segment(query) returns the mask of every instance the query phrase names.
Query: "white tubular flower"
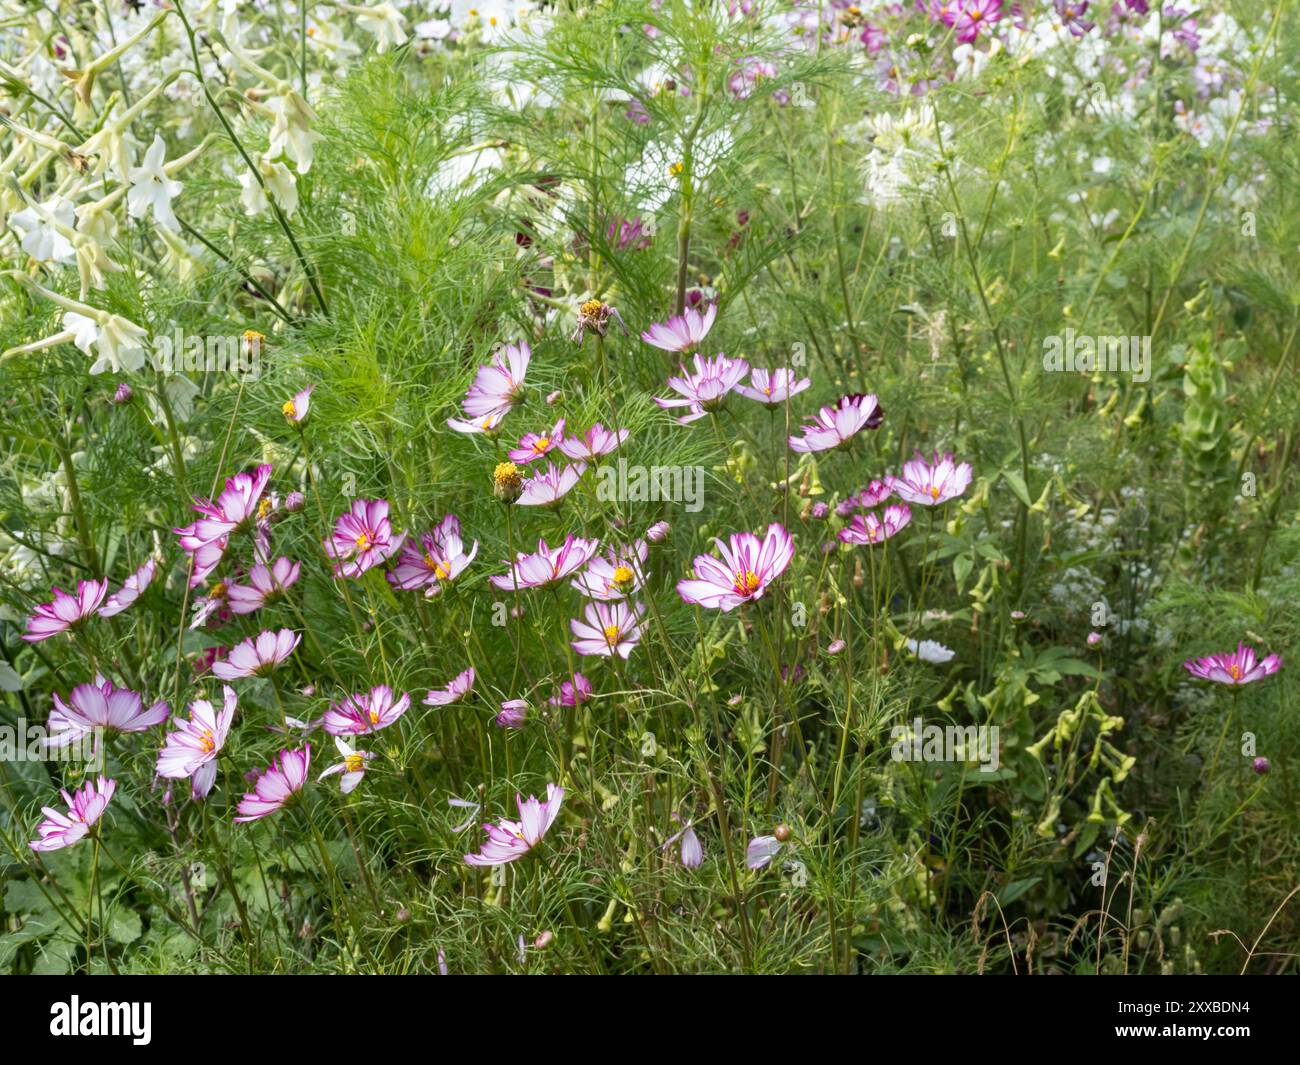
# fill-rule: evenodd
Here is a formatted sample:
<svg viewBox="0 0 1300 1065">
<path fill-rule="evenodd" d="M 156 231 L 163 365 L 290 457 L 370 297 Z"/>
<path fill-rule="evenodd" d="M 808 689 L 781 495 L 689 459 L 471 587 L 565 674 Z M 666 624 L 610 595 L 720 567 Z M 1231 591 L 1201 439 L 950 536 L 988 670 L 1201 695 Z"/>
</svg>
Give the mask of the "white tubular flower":
<svg viewBox="0 0 1300 1065">
<path fill-rule="evenodd" d="M 195 256 L 195 247 L 187 246 L 176 233 L 160 225 L 156 231 L 166 247 L 166 251 L 159 264 L 160 270 L 167 275 L 175 278 L 183 283 L 189 280 L 195 273 L 198 265 Z"/>
<path fill-rule="evenodd" d="M 134 102 L 131 107 L 86 140 L 74 153 L 78 156 L 95 160 L 93 168 L 95 173 L 102 173 L 108 165 L 122 182 L 130 182 L 131 166 L 130 159 L 135 142 L 129 131 L 132 122 L 149 108 L 155 99 L 169 87 L 181 75 L 174 71 Z M 175 164 L 169 164 L 169 171 Z"/>
<path fill-rule="evenodd" d="M 371 7 L 360 7 L 344 3 L 336 3 L 335 6 L 356 16 L 357 25 L 376 38 L 376 52 L 383 53 L 391 46 L 399 46 L 407 40 L 404 18 L 391 3 L 384 3 Z"/>
<path fill-rule="evenodd" d="M 71 342 L 82 351 L 97 356 L 90 370 L 91 374 L 137 370 L 145 364 L 145 352 L 143 342 L 147 335 L 144 329 L 127 319 L 47 289 L 17 270 L 6 273 L 25 284 L 34 292 L 64 310 L 64 331 L 51 337 L 0 354 L 0 361 L 21 353 L 28 353 Z"/>
<path fill-rule="evenodd" d="M 292 216 L 298 204 L 298 196 L 295 177 L 292 171 L 281 162 L 271 161 L 264 155 L 258 159 L 258 170 L 264 180 L 260 183 L 251 171 L 246 171 L 240 176 L 241 200 L 247 215 L 252 216 L 265 212 L 269 206 L 266 192 L 270 192 L 276 203 L 288 216 Z"/>
<path fill-rule="evenodd" d="M 10 222 L 23 233 L 21 249 L 34 259 L 43 263 L 66 264 L 74 260 L 74 248 L 70 238 L 75 220 L 75 209 L 71 202 L 61 197 L 55 197 L 43 204 L 33 204 L 11 216 Z"/>
<path fill-rule="evenodd" d="M 80 283 L 79 297 L 84 300 L 90 288 L 102 289 L 106 286 L 104 276 L 106 272 L 120 272 L 123 268 L 111 259 L 100 242 L 87 234 L 77 233 L 75 241 L 76 261 Z"/>
<path fill-rule="evenodd" d="M 174 231 L 180 228 L 171 207 L 171 200 L 183 190 L 182 184 L 169 178 L 164 166 L 165 146 L 160 136 L 156 135 L 140 166 L 131 169 L 129 173 L 130 189 L 127 195 L 128 213 L 131 218 L 143 218 L 151 211 L 158 226 Z"/>
<path fill-rule="evenodd" d="M 299 93 L 282 84 L 286 91 L 267 100 L 266 106 L 271 111 L 274 120 L 270 136 L 268 155 L 273 157 L 282 153 L 295 164 L 299 173 L 307 173 L 311 168 L 314 158 L 314 144 L 321 139 L 321 135 L 312 129 L 310 123 L 317 119 L 316 113 Z"/>
</svg>

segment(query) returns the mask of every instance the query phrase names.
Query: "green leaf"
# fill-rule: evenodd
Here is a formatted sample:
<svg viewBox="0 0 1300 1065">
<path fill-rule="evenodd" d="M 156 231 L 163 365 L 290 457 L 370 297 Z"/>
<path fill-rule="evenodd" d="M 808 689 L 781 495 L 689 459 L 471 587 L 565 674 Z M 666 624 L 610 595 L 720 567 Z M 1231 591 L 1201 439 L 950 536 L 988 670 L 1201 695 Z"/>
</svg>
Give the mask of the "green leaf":
<svg viewBox="0 0 1300 1065">
<path fill-rule="evenodd" d="M 1025 480 L 1019 473 L 1007 470 L 1002 472 L 1002 478 L 1008 484 L 1019 501 L 1027 507 L 1032 506 L 1032 501 Z"/>
<path fill-rule="evenodd" d="M 953 569 L 956 585 L 959 592 L 963 589 L 965 582 L 971 571 L 973 564 L 972 559 L 967 555 L 959 555 L 953 559 Z"/>
<path fill-rule="evenodd" d="M 119 907 L 110 916 L 108 924 L 108 935 L 116 942 L 120 944 L 130 944 L 141 936 L 143 929 L 140 915 L 134 911 L 124 907 Z"/>
<path fill-rule="evenodd" d="M 996 894 L 999 903 L 1003 906 L 1008 905 L 1021 897 L 1043 878 L 1040 876 L 1034 876 L 1013 881 L 1002 887 Z"/>
</svg>

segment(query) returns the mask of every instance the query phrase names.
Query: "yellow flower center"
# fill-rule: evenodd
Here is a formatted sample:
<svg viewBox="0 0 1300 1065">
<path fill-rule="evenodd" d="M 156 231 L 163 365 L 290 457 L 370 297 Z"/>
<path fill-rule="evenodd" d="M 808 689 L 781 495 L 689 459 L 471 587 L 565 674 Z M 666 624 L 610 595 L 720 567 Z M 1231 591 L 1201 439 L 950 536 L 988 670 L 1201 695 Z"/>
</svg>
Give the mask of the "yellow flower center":
<svg viewBox="0 0 1300 1065">
<path fill-rule="evenodd" d="M 940 489 L 936 486 L 932 485 L 929 490 L 930 494 L 933 500 L 938 500 L 940 493 Z"/>
<path fill-rule="evenodd" d="M 285 416 L 289 418 L 295 418 L 297 414 L 294 401 L 291 399 L 285 402 L 282 407 L 282 411 Z"/>
<path fill-rule="evenodd" d="M 603 308 L 602 302 L 597 299 L 591 299 L 583 303 L 580 308 L 580 313 L 585 317 L 594 317 L 600 314 Z"/>
<path fill-rule="evenodd" d="M 205 728 L 200 734 L 199 740 L 200 746 L 205 753 L 210 754 L 215 750 L 215 740 L 211 731 Z"/>
<path fill-rule="evenodd" d="M 225 598 L 227 589 L 225 584 L 220 581 L 213 585 L 209 592 L 208 598 L 211 600 L 221 599 Z"/>
<path fill-rule="evenodd" d="M 1241 677 L 1241 670 L 1239 666 L 1234 664 L 1229 667 L 1228 672 L 1233 680 L 1239 680 Z"/>
<path fill-rule="evenodd" d="M 542 436 L 537 439 L 533 445 L 533 449 L 536 453 L 540 454 L 544 453 L 550 446 L 551 442 L 548 437 Z"/>
<path fill-rule="evenodd" d="M 631 569 L 625 565 L 620 565 L 615 568 L 613 576 L 613 583 L 622 585 L 629 584 L 634 580 L 634 575 Z"/>
<path fill-rule="evenodd" d="M 359 550 L 368 550 L 371 546 L 371 541 L 369 536 L 367 533 L 363 532 L 356 537 L 355 542 Z"/>
<path fill-rule="evenodd" d="M 681 162 L 674 162 L 668 167 L 670 176 L 678 176 L 684 171 L 684 164 Z"/>
<path fill-rule="evenodd" d="M 444 561 L 439 561 L 434 568 L 435 576 L 440 580 L 446 580 L 450 575 L 451 570 L 448 564 Z"/>
<path fill-rule="evenodd" d="M 264 498 L 259 502 L 257 514 L 259 519 L 266 519 L 270 514 L 273 506 L 272 501 L 268 498 Z"/>
<path fill-rule="evenodd" d="M 618 642 L 620 634 L 620 628 L 616 625 L 610 625 L 605 627 L 604 632 L 605 639 L 610 647 L 614 647 Z"/>
<path fill-rule="evenodd" d="M 372 726 L 378 724 L 380 716 L 377 709 L 373 708 L 369 710 L 368 715 L 369 721 Z"/>
<path fill-rule="evenodd" d="M 761 583 L 760 579 L 751 569 L 743 572 L 737 571 L 733 586 L 738 594 L 747 595 L 757 590 Z"/>
<path fill-rule="evenodd" d="M 358 752 L 345 756 L 344 763 L 346 771 L 350 773 L 362 772 L 364 768 L 364 756 Z"/>
</svg>

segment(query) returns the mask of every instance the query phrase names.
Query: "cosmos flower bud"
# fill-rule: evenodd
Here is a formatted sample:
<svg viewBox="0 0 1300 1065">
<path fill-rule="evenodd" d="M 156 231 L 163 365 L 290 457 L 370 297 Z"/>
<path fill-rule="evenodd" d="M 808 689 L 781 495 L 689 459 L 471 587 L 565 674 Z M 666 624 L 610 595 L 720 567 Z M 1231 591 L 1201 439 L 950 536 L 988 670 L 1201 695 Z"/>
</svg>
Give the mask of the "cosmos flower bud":
<svg viewBox="0 0 1300 1065">
<path fill-rule="evenodd" d="M 792 830 L 788 824 L 782 823 L 777 825 L 773 832 L 773 834 L 777 841 L 784 843 L 788 841 L 792 834 Z"/>
<path fill-rule="evenodd" d="M 1089 647 L 1095 647 L 1101 644 L 1102 640 L 1101 634 L 1095 631 L 1089 633 L 1086 639 L 1086 642 Z"/>
<path fill-rule="evenodd" d="M 130 385 L 125 382 L 121 382 L 118 386 L 111 401 L 116 405 L 123 405 L 129 402 L 133 396 L 133 391 Z"/>
<path fill-rule="evenodd" d="M 545 949 L 551 945 L 554 939 L 554 933 L 549 930 L 545 930 L 538 935 L 533 944 L 534 948 L 541 950 Z"/>
<path fill-rule="evenodd" d="M 841 653 L 846 648 L 846 642 L 841 639 L 836 639 L 826 648 L 826 653 L 833 656 Z"/>
<path fill-rule="evenodd" d="M 395 916 L 397 923 L 402 924 L 407 923 L 411 920 L 412 916 L 410 909 L 404 906 L 398 910 Z"/>
<path fill-rule="evenodd" d="M 548 394 L 545 401 L 548 406 L 553 406 L 562 399 L 562 392 L 559 390 L 555 390 Z"/>
<path fill-rule="evenodd" d="M 671 533 L 671 525 L 665 521 L 655 522 L 647 531 L 646 539 L 651 542 L 656 544 L 661 543 L 667 540 Z"/>
<path fill-rule="evenodd" d="M 829 508 L 827 504 L 819 501 L 813 504 L 810 511 L 811 517 L 816 520 L 823 520 L 829 515 Z"/>
<path fill-rule="evenodd" d="M 1254 759 L 1252 765 L 1253 771 L 1259 776 L 1267 775 L 1271 769 L 1271 764 L 1268 758 L 1261 756 Z"/>
<path fill-rule="evenodd" d="M 495 717 L 495 723 L 498 727 L 512 729 L 522 728 L 525 723 L 529 706 L 525 700 L 511 700 L 501 703 L 501 712 Z"/>
<path fill-rule="evenodd" d="M 311 396 L 315 386 L 311 386 L 300 391 L 282 404 L 282 412 L 288 423 L 296 428 L 301 428 L 306 422 L 310 414 Z"/>
<path fill-rule="evenodd" d="M 305 506 L 305 497 L 303 493 L 296 491 L 290 493 L 285 497 L 284 510 L 289 513 L 296 513 L 302 511 Z"/>
<path fill-rule="evenodd" d="M 519 498 L 523 489 L 523 479 L 518 466 L 511 462 L 501 462 L 496 465 L 493 474 L 493 493 L 495 498 L 505 503 L 513 503 Z"/>
</svg>

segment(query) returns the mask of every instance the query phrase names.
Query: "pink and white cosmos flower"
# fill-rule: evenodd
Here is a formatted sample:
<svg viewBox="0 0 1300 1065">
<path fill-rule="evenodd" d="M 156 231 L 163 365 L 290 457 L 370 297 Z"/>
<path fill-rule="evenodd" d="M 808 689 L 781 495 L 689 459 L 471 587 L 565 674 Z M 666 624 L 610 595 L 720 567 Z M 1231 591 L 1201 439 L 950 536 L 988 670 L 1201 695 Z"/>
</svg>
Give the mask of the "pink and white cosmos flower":
<svg viewBox="0 0 1300 1065">
<path fill-rule="evenodd" d="M 449 683 L 444 690 L 430 690 L 424 700 L 425 705 L 434 705 L 438 706 L 447 705 L 457 702 L 472 690 L 475 678 L 475 671 L 471 668 L 462 672 Z"/>
<path fill-rule="evenodd" d="M 586 464 L 581 462 L 560 468 L 549 462 L 546 472 L 539 472 L 524 480 L 522 490 L 515 505 L 549 507 L 557 505 L 572 489 L 585 472 Z"/>
<path fill-rule="evenodd" d="M 794 552 L 793 538 L 780 523 L 771 523 L 762 541 L 750 532 L 732 534 L 726 544 L 716 537 L 714 542 L 722 557 L 720 561 L 709 555 L 698 555 L 694 561 L 695 578 L 681 580 L 677 585 L 678 594 L 686 603 L 729 612 L 736 607 L 762 597 L 768 585 L 788 567 Z"/>
<path fill-rule="evenodd" d="M 96 613 L 107 592 L 108 580 L 78 581 L 77 593 L 73 595 L 56 586 L 52 588 L 53 598 L 50 603 L 38 606 L 29 618 L 23 639 L 30 643 L 39 642 L 66 631 Z"/>
<path fill-rule="evenodd" d="M 60 793 L 69 810 L 65 815 L 49 806 L 41 808 L 45 818 L 37 827 L 38 839 L 29 842 L 30 849 L 40 852 L 54 851 L 71 846 L 85 837 L 102 816 L 116 789 L 116 781 L 101 775 L 94 781 L 87 781 L 81 789 L 70 794 L 65 788 Z"/>
<path fill-rule="evenodd" d="M 480 368 L 462 403 L 462 408 L 467 420 L 474 422 L 508 413 L 525 395 L 524 379 L 531 357 L 531 349 L 525 341 L 515 345 L 509 345 L 497 353 L 489 364 Z"/>
<path fill-rule="evenodd" d="M 225 590 L 226 601 L 232 613 L 239 615 L 246 615 L 254 612 L 280 596 L 299 579 L 301 563 L 281 556 L 269 567 L 262 563 L 256 563 L 248 572 L 249 585 L 230 584 Z"/>
<path fill-rule="evenodd" d="M 883 542 L 895 535 L 910 522 L 911 512 L 905 504 L 894 504 L 885 508 L 882 517 L 872 513 L 854 515 L 850 524 L 839 531 L 838 538 L 845 543 L 857 545 L 872 545 Z"/>
<path fill-rule="evenodd" d="M 192 507 L 202 516 L 190 525 L 173 529 L 182 547 L 191 556 L 193 567 L 189 587 L 198 587 L 221 561 L 232 533 L 250 528 L 269 507 L 269 501 L 262 499 L 272 471 L 271 464 L 262 464 L 252 473 L 240 473 L 228 479 L 224 489 L 215 503 L 197 497 Z"/>
<path fill-rule="evenodd" d="M 299 749 L 286 749 L 279 752 L 274 762 L 259 775 L 254 785 L 254 791 L 244 794 L 237 807 L 236 823 L 246 823 L 265 817 L 282 809 L 302 788 L 307 780 L 312 746 L 308 743 Z"/>
<path fill-rule="evenodd" d="M 468 554 L 464 549 L 459 520 L 455 514 L 447 514 L 431 532 L 423 534 L 417 542 L 409 540 L 404 543 L 396 567 L 385 576 L 392 586 L 404 590 L 424 590 L 428 598 L 438 594 L 467 568 L 477 554 L 478 541 L 474 541 Z"/>
<path fill-rule="evenodd" d="M 331 775 L 342 774 L 340 781 L 340 792 L 345 795 L 350 794 L 363 780 L 368 762 L 375 757 L 371 752 L 355 749 L 340 737 L 336 736 L 334 741 L 337 749 L 343 760 L 329 767 L 318 776 L 318 783 Z"/>
<path fill-rule="evenodd" d="M 562 681 L 558 692 L 548 700 L 549 704 L 554 707 L 574 707 L 590 699 L 593 694 L 593 688 L 589 680 L 579 672 L 575 672 L 571 680 Z"/>
<path fill-rule="evenodd" d="M 202 699 L 194 700 L 190 705 L 190 721 L 173 718 L 175 729 L 168 735 L 157 760 L 156 774 L 171 779 L 191 778 L 191 795 L 196 801 L 206 797 L 214 784 L 218 757 L 228 737 L 237 706 L 237 695 L 228 684 L 223 689 L 223 708 L 218 712 L 209 701 Z"/>
<path fill-rule="evenodd" d="M 331 705 L 322 718 L 323 730 L 332 735 L 363 735 L 381 730 L 393 724 L 406 712 L 410 705 L 410 695 L 403 692 L 399 698 L 387 685 L 378 685 L 366 693 L 358 693 L 347 696 L 339 703 Z"/>
<path fill-rule="evenodd" d="M 812 423 L 802 426 L 802 436 L 791 436 L 788 442 L 791 450 L 801 453 L 819 452 L 843 446 L 864 429 L 877 429 L 883 420 L 883 412 L 874 394 L 854 394 L 842 397 L 835 407 L 823 406 Z"/>
<path fill-rule="evenodd" d="M 543 457 L 556 446 L 564 434 L 565 420 L 561 417 L 550 430 L 539 433 L 527 433 L 521 439 L 518 447 L 508 452 L 509 460 L 522 465 L 526 465 Z"/>
<path fill-rule="evenodd" d="M 629 434 L 628 428 L 615 431 L 606 430 L 601 423 L 597 423 L 580 436 L 566 436 L 555 443 L 559 451 L 572 461 L 594 461 L 617 450 L 626 440 Z"/>
<path fill-rule="evenodd" d="M 464 859 L 470 866 L 491 866 L 509 863 L 523 857 L 541 842 L 558 815 L 566 790 L 553 784 L 547 784 L 547 799 L 542 803 L 534 795 L 525 800 L 517 793 L 516 800 L 520 815 L 519 821 L 503 819 L 496 825 L 483 824 L 488 837 L 478 854 L 466 854 Z"/>
<path fill-rule="evenodd" d="M 855 511 L 869 511 L 890 497 L 893 493 L 892 477 L 884 480 L 872 480 L 869 485 L 858 492 L 850 495 L 836 506 L 836 513 L 841 517 L 847 517 Z"/>
<path fill-rule="evenodd" d="M 904 464 L 901 475 L 888 479 L 894 492 L 907 502 L 927 506 L 936 506 L 962 495 L 971 482 L 973 473 L 971 465 L 967 463 L 956 464 L 951 453 L 945 453 L 941 458 L 937 450 L 928 464 L 921 452 L 917 451 L 913 459 Z"/>
<path fill-rule="evenodd" d="M 537 552 L 530 554 L 519 552 L 515 563 L 503 563 L 510 566 L 510 572 L 504 575 L 494 575 L 489 578 L 494 587 L 504 591 L 517 591 L 532 588 L 553 586 L 586 565 L 599 548 L 599 541 L 582 539 L 570 534 L 559 548 L 550 548 L 544 540 L 539 540 Z"/>
<path fill-rule="evenodd" d="M 957 42 L 965 43 L 974 42 L 983 30 L 991 36 L 993 29 L 993 25 L 1000 19 L 1002 0 L 963 0 L 954 22 L 950 24 L 955 26 Z"/>
<path fill-rule="evenodd" d="M 1237 686 L 1248 684 L 1275 673 L 1281 668 L 1282 660 L 1276 653 L 1259 660 L 1253 649 L 1240 641 L 1237 650 L 1230 652 L 1189 659 L 1182 664 L 1193 676 L 1224 685 Z"/>
<path fill-rule="evenodd" d="M 616 654 L 626 660 L 641 638 L 639 623 L 646 609 L 641 602 L 631 606 L 624 600 L 612 602 L 589 602 L 584 612 L 584 622 L 573 618 L 569 624 L 575 638 L 571 643 L 573 650 L 580 655 L 611 657 Z"/>
<path fill-rule="evenodd" d="M 282 412 L 289 423 L 297 428 L 304 425 L 310 413 L 310 397 L 316 386 L 312 385 L 298 392 L 282 405 Z"/>
<path fill-rule="evenodd" d="M 643 540 L 637 540 L 634 544 L 621 546 L 607 552 L 605 556 L 593 558 L 585 570 L 571 581 L 572 586 L 587 598 L 605 601 L 623 598 L 639 591 L 647 574 L 645 564 L 648 557 L 648 544 Z"/>
<path fill-rule="evenodd" d="M 735 391 L 742 396 L 772 408 L 782 405 L 791 397 L 803 392 L 811 386 L 810 378 L 797 379 L 795 372 L 787 368 L 781 368 L 770 371 L 762 368 L 754 368 L 750 373 L 750 385 L 737 385 Z"/>
<path fill-rule="evenodd" d="M 729 394 L 750 371 L 749 364 L 743 359 L 729 359 L 724 353 L 708 360 L 697 354 L 692 361 L 696 371 L 690 374 L 683 363 L 680 367 L 680 376 L 670 377 L 666 382 L 679 396 L 670 398 L 651 397 L 661 409 L 688 407 L 689 413 L 677 419 L 679 424 L 688 424 L 721 407 Z"/>
<path fill-rule="evenodd" d="M 98 612 L 100 617 L 113 617 L 127 610 L 147 589 L 155 577 L 158 564 L 157 560 L 151 557 L 133 573 L 126 578 L 118 591 L 108 596 L 103 605 Z"/>
<path fill-rule="evenodd" d="M 491 435 L 496 433 L 504 419 L 505 413 L 486 416 L 472 421 L 463 419 L 449 418 L 447 422 L 448 426 L 456 431 L 467 435 L 482 434 Z"/>
<path fill-rule="evenodd" d="M 166 721 L 170 713 L 169 705 L 161 699 L 145 709 L 140 693 L 127 689 L 115 687 L 111 682 L 98 674 L 93 682 L 80 684 L 73 689 L 66 703 L 55 693 L 53 697 L 54 705 L 47 722 L 48 735 L 44 744 L 51 748 L 61 748 L 87 735 L 100 730 L 106 733 L 132 733 L 145 731 Z"/>
<path fill-rule="evenodd" d="M 297 647 L 302 637 L 290 629 L 280 629 L 277 633 L 267 630 L 254 637 L 247 638 L 232 648 L 225 659 L 214 662 L 211 667 L 214 675 L 223 681 L 267 675 L 287 659 Z"/>
<path fill-rule="evenodd" d="M 397 551 L 405 540 L 405 533 L 395 536 L 389 518 L 389 502 L 383 499 L 370 500 L 358 499 L 353 502 L 349 511 L 336 520 L 332 536 L 323 542 L 326 555 L 335 561 L 335 576 L 356 578 L 386 560 Z"/>
<path fill-rule="evenodd" d="M 683 315 L 670 317 L 665 323 L 653 323 L 649 329 L 641 334 L 641 339 L 648 344 L 665 351 L 683 354 L 695 352 L 712 327 L 717 315 L 717 303 L 709 305 L 703 313 L 693 308 L 687 309 Z"/>
</svg>

